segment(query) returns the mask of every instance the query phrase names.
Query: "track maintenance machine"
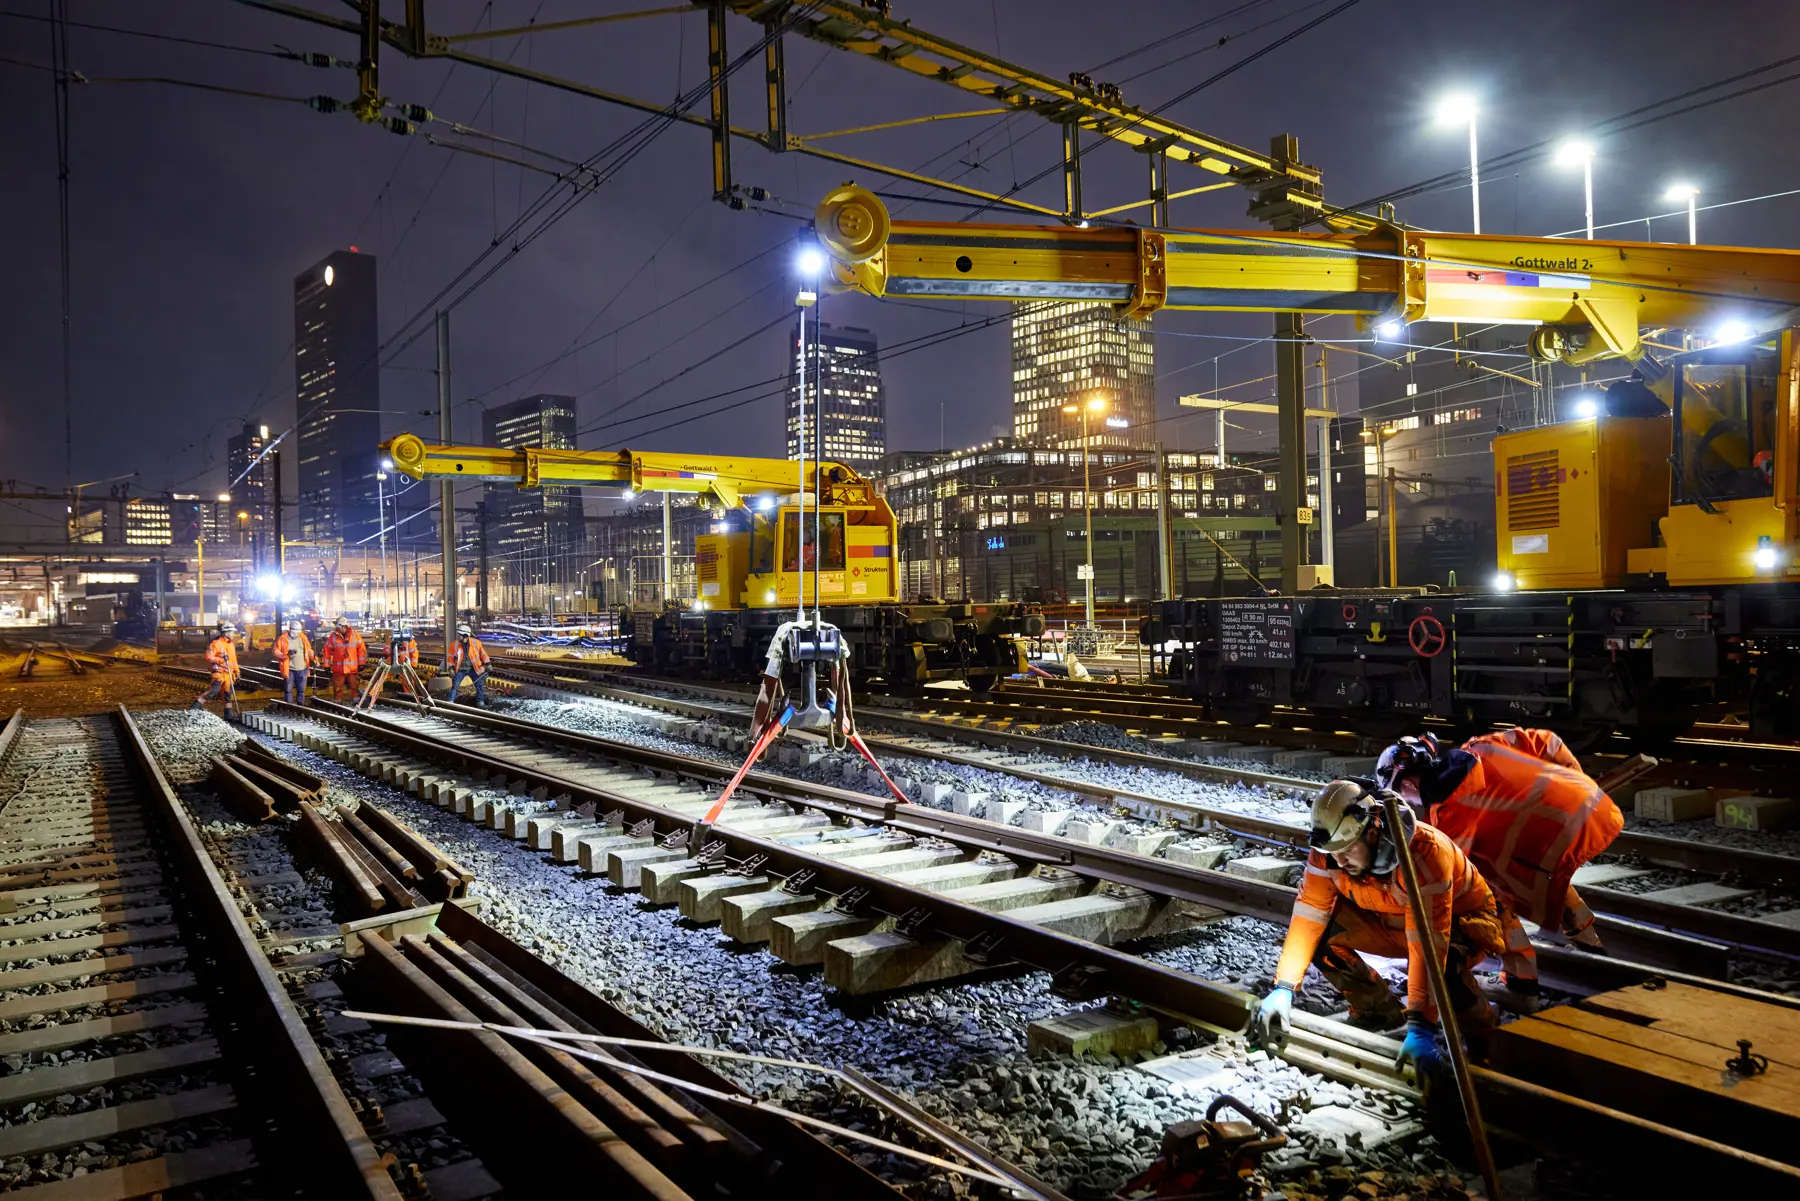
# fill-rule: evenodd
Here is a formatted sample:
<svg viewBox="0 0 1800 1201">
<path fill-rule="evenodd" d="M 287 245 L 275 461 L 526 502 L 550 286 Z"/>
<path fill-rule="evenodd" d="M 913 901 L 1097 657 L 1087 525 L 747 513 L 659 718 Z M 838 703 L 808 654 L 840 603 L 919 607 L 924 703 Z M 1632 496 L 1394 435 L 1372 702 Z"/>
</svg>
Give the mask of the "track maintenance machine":
<svg viewBox="0 0 1800 1201">
<path fill-rule="evenodd" d="M 660 673 L 687 673 L 748 680 L 760 675 L 773 638 L 818 587 L 818 605 L 841 636 L 844 667 L 855 677 L 904 686 L 960 678 L 982 691 L 1004 676 L 1022 670 L 1022 638 L 1043 633 L 1043 616 L 1025 604 L 898 603 L 895 513 L 867 479 L 843 464 L 807 462 L 807 490 L 803 491 L 793 460 L 703 454 L 428 445 L 414 435 L 400 435 L 381 447 L 399 471 L 419 480 L 515 483 L 520 488 L 586 486 L 710 495 L 723 507 L 722 531 L 696 537 L 697 600 L 691 608 L 627 609 L 621 615 L 629 654 Z"/>
<path fill-rule="evenodd" d="M 1571 364 L 1624 359 L 1634 371 L 1607 391 L 1601 414 L 1495 438 L 1499 580 L 1482 592 L 1310 590 L 1291 597 L 1168 600 L 1144 625 L 1146 644 L 1181 646 L 1168 665 L 1174 683 L 1234 721 L 1258 721 L 1277 705 L 1313 709 L 1385 737 L 1430 715 L 1477 728 L 1504 721 L 1549 726 L 1578 742 L 1621 730 L 1654 743 L 1705 717 L 1740 711 L 1758 733 L 1800 733 L 1800 252 L 1780 250 L 1434 233 L 1376 221 L 1366 233 L 1310 233 L 895 222 L 875 195 L 847 183 L 823 199 L 814 222 L 838 289 L 922 299 L 1104 300 L 1139 318 L 1163 308 L 1351 315 L 1366 323 L 1435 321 L 1528 326 L 1534 357 Z M 1649 329 L 1681 329 L 1714 337 L 1716 344 L 1658 362 L 1643 339 Z"/>
</svg>

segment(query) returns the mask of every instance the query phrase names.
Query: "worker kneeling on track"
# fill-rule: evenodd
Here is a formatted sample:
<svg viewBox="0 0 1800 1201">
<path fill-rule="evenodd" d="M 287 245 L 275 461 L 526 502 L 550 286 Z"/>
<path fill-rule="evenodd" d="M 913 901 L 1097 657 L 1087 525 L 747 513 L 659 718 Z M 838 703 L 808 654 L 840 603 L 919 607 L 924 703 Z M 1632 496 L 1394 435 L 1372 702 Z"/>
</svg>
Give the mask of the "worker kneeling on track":
<svg viewBox="0 0 1800 1201">
<path fill-rule="evenodd" d="M 1252 1034 L 1261 1042 L 1278 1047 L 1286 1042 L 1294 994 L 1310 961 L 1347 997 L 1353 1023 L 1378 1030 L 1394 1027 L 1404 1017 L 1407 1031 L 1397 1064 L 1411 1064 L 1422 1077 L 1438 1068 L 1437 1019 L 1425 959 L 1427 943 L 1440 958 L 1456 1015 L 1464 1031 L 1481 1032 L 1494 1026 L 1494 1017 L 1474 978 L 1473 965 L 1502 950 L 1500 918 L 1493 893 L 1462 851 L 1442 832 L 1416 820 L 1410 810 L 1400 810 L 1432 930 L 1415 929 L 1393 832 L 1388 829 L 1381 796 L 1358 781 L 1340 780 L 1327 785 L 1313 800 L 1309 856 L 1271 990 L 1252 1019 Z M 1406 1000 L 1403 1012 L 1383 979 L 1358 954 L 1408 959 Z"/>
<path fill-rule="evenodd" d="M 1623 828 L 1623 813 L 1585 772 L 1557 735 L 1547 730 L 1514 729 L 1470 739 L 1459 748 L 1445 748 L 1433 737 L 1406 738 L 1384 751 L 1377 764 L 1377 781 L 1422 810 L 1425 820 L 1451 837 L 1473 861 L 1500 899 L 1506 946 L 1502 961 L 1507 988 L 1526 997 L 1539 994 L 1536 956 L 1520 918 L 1566 934 L 1578 944 L 1599 949 L 1593 915 L 1571 884 L 1575 870 L 1608 848 Z"/>
</svg>

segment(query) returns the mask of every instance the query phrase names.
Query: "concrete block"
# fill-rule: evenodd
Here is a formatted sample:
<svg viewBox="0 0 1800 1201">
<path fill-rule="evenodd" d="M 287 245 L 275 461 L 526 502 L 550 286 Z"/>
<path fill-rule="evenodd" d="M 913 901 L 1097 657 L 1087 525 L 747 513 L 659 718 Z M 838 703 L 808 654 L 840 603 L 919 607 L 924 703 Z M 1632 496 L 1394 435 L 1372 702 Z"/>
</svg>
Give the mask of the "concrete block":
<svg viewBox="0 0 1800 1201">
<path fill-rule="evenodd" d="M 1633 800 L 1635 816 L 1645 821 L 1674 822 L 1699 819 L 1716 813 L 1713 798 L 1709 790 L 1672 787 L 1640 788 Z"/>
<path fill-rule="evenodd" d="M 577 862 L 577 843 L 580 838 L 605 832 L 614 829 L 595 819 L 573 819 L 551 827 L 549 849 L 553 859 L 559 862 Z"/>
<path fill-rule="evenodd" d="M 1082 881 L 1070 873 L 1066 876 L 1041 877 L 1032 876 L 992 882 L 953 890 L 946 894 L 957 901 L 993 912 L 1012 910 L 1024 906 L 1071 898 L 1079 895 L 1082 889 Z"/>
<path fill-rule="evenodd" d="M 873 931 L 878 924 L 876 919 L 851 915 L 828 909 L 817 909 L 774 918 L 770 924 L 769 949 L 776 957 L 789 964 L 799 966 L 818 964 L 824 961 L 827 946 L 833 941 Z"/>
<path fill-rule="evenodd" d="M 1735 888 L 1715 882 L 1702 882 L 1639 894 L 1643 899 L 1674 904 L 1699 906 L 1735 899 L 1750 895 L 1748 890 Z"/>
<path fill-rule="evenodd" d="M 770 927 L 774 918 L 810 911 L 823 904 L 823 898 L 811 893 L 793 894 L 780 889 L 733 895 L 724 900 L 721 913 L 722 930 L 727 936 L 744 943 L 758 944 L 770 941 Z"/>
<path fill-rule="evenodd" d="M 928 781 L 920 784 L 920 798 L 924 803 L 934 805 L 942 805 L 947 803 L 950 797 L 955 790 L 952 785 Z"/>
<path fill-rule="evenodd" d="M 1589 863 L 1577 868 L 1573 875 L 1572 883 L 1578 887 L 1605 887 L 1620 881 L 1636 878 L 1651 874 L 1649 869 L 1634 868 L 1616 864 L 1599 864 Z"/>
<path fill-rule="evenodd" d="M 1004 800 L 992 798 L 987 801 L 983 813 L 986 820 L 1006 825 L 1012 825 L 1017 817 L 1027 811 L 1028 806 L 1025 802 Z"/>
<path fill-rule="evenodd" d="M 1063 900 L 1019 907 L 1011 911 L 1009 916 L 1060 933 L 1105 945 L 1133 935 L 1135 931 L 1147 925 L 1156 902 L 1147 893 L 1125 898 L 1114 897 L 1096 893 Z"/>
<path fill-rule="evenodd" d="M 848 995 L 866 995 L 953 978 L 983 968 L 961 955 L 962 944 L 955 940 L 917 940 L 885 930 L 859 936 L 835 940 L 825 947 L 824 974 L 826 984 Z"/>
<path fill-rule="evenodd" d="M 1029 831 L 1050 834 L 1058 834 L 1074 814 L 1074 810 L 1030 810 L 1024 814 L 1022 820 L 1023 828 Z"/>
<path fill-rule="evenodd" d="M 959 848 L 948 846 L 925 846 L 916 844 L 907 848 L 857 858 L 852 865 L 857 870 L 887 876 L 897 872 L 957 862 L 967 854 Z"/>
<path fill-rule="evenodd" d="M 970 816 L 982 816 L 989 801 L 989 794 L 985 792 L 956 790 L 952 792 L 950 797 L 951 811 L 959 815 Z"/>
<path fill-rule="evenodd" d="M 496 831 L 502 832 L 506 830 L 516 812 L 513 806 L 498 803 L 490 807 L 487 816 L 487 826 Z"/>
<path fill-rule="evenodd" d="M 1240 746 L 1232 750 L 1229 754 L 1229 758 L 1235 761 L 1269 764 L 1273 762 L 1275 756 L 1279 749 L 1271 746 Z"/>
<path fill-rule="evenodd" d="M 1230 861 L 1223 866 L 1226 873 L 1271 883 L 1286 884 L 1292 872 L 1302 866 L 1299 862 L 1271 856 L 1249 856 Z"/>
<path fill-rule="evenodd" d="M 636 848 L 652 845 L 653 840 L 647 837 L 632 837 L 625 834 L 583 838 L 577 842 L 577 861 L 582 871 L 589 874 L 607 875 L 607 856 L 612 851 Z"/>
<path fill-rule="evenodd" d="M 1075 841 L 1093 845 L 1102 845 L 1123 824 L 1117 820 L 1091 817 L 1077 817 L 1071 819 L 1063 826 L 1063 836 Z"/>
<path fill-rule="evenodd" d="M 1800 930 L 1800 909 L 1792 909 L 1762 915 L 1756 919 L 1789 929 Z"/>
<path fill-rule="evenodd" d="M 1156 1018 L 1147 1015 L 1125 1016 L 1102 1009 L 1085 1009 L 1030 1023 L 1027 1034 L 1027 1052 L 1076 1056 L 1102 1054 L 1128 1056 L 1152 1049 L 1160 1037 Z"/>
<path fill-rule="evenodd" d="M 890 878 L 896 882 L 931 892 L 946 892 L 1013 878 L 1018 874 L 1018 867 L 1009 861 L 989 862 L 971 861 L 945 864 L 893 873 Z"/>
<path fill-rule="evenodd" d="M 1179 837 L 1176 831 L 1169 830 L 1146 833 L 1129 833 L 1119 830 L 1109 837 L 1108 844 L 1116 848 L 1130 853 L 1147 856 L 1155 856 Z"/>
<path fill-rule="evenodd" d="M 859 859 L 910 847 L 913 839 L 905 836 L 896 838 L 877 834 L 850 837 L 822 838 L 815 841 L 795 844 L 797 849 L 818 857 L 833 860 Z"/>
<path fill-rule="evenodd" d="M 693 877 L 680 882 L 676 887 L 677 900 L 682 916 L 699 923 L 708 923 L 721 921 L 723 900 L 731 896 L 767 890 L 773 881 L 764 875 L 743 876 L 721 873 L 714 875 Z"/>
<path fill-rule="evenodd" d="M 678 900 L 678 886 L 689 878 L 705 874 L 709 869 L 694 858 L 679 857 L 674 860 L 645 862 L 639 866 L 639 888 L 645 898 L 654 904 L 672 904 Z"/>
<path fill-rule="evenodd" d="M 1169 861 L 1177 864 L 1205 869 L 1217 869 L 1231 850 L 1230 845 L 1205 842 L 1189 842 L 1174 844 L 1168 848 L 1165 857 Z"/>
<path fill-rule="evenodd" d="M 497 803 L 497 798 L 491 795 L 478 795 L 471 800 L 466 816 L 477 825 L 487 825 L 490 812 Z"/>
<path fill-rule="evenodd" d="M 1800 809 L 1791 798 L 1758 796 L 1723 797 L 1716 804 L 1715 821 L 1717 827 L 1761 831 L 1788 828 L 1800 820 Z"/>
<path fill-rule="evenodd" d="M 641 870 L 648 865 L 665 863 L 686 858 L 685 850 L 665 848 L 652 845 L 636 848 L 629 848 L 611 852 L 607 855 L 606 874 L 612 884 L 621 888 L 634 889 L 641 887 Z"/>
<path fill-rule="evenodd" d="M 456 815 L 468 818 L 472 815 L 479 798 L 477 793 L 472 790 L 458 790 L 453 799 L 452 810 Z"/>
<path fill-rule="evenodd" d="M 1230 752 L 1237 749 L 1244 744 L 1221 740 L 1209 740 L 1196 740 L 1190 753 L 1196 756 L 1206 758 L 1230 758 Z"/>
<path fill-rule="evenodd" d="M 1285 749 L 1276 752 L 1272 760 L 1273 765 L 1297 770 L 1314 771 L 1321 771 L 1323 762 L 1332 756 L 1329 751 L 1297 749 Z"/>
<path fill-rule="evenodd" d="M 1335 778 L 1373 778 L 1377 760 L 1372 757 L 1340 756 L 1330 756 L 1322 761 L 1320 771 Z"/>
<path fill-rule="evenodd" d="M 718 824 L 723 828 L 729 828 L 736 832 L 759 837 L 771 837 L 775 835 L 805 830 L 830 828 L 831 819 L 823 814 L 811 813 L 807 814 L 726 820 L 727 816 L 723 813 Z"/>
</svg>

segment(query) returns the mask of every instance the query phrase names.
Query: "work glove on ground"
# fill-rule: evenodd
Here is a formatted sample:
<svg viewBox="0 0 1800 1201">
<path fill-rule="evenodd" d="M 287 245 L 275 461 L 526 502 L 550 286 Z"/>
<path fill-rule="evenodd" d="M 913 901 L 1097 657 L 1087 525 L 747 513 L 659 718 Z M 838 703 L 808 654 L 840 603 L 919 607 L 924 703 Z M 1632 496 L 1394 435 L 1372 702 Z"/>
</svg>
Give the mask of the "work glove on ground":
<svg viewBox="0 0 1800 1201">
<path fill-rule="evenodd" d="M 1263 1046 L 1278 1050 L 1286 1044 L 1291 1026 L 1291 1015 L 1293 999 L 1293 989 L 1278 985 L 1264 997 L 1252 1018 L 1250 1031 L 1254 1041 Z"/>
<path fill-rule="evenodd" d="M 1407 1018 L 1407 1032 L 1395 1061 L 1396 1070 L 1404 1071 L 1410 1065 L 1416 1080 L 1423 1082 L 1437 1075 L 1441 1067 L 1442 1056 L 1438 1046 L 1436 1024 L 1419 1013 L 1408 1013 Z"/>
</svg>

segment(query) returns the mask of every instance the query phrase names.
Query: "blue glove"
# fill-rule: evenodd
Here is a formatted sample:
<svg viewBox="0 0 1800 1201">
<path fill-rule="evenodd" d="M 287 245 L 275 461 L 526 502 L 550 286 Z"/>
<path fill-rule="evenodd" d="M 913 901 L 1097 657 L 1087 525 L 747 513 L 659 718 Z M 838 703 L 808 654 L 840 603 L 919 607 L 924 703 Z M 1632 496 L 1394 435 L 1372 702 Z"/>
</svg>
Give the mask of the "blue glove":
<svg viewBox="0 0 1800 1201">
<path fill-rule="evenodd" d="M 1291 1025 L 1291 1014 L 1293 999 L 1293 989 L 1279 984 L 1264 997 L 1251 1021 L 1251 1034 L 1254 1042 L 1272 1049 L 1279 1049 L 1286 1045 Z"/>
<path fill-rule="evenodd" d="M 1407 1018 L 1407 1032 L 1395 1061 L 1395 1068 L 1402 1071 L 1411 1064 L 1415 1079 L 1422 1082 L 1436 1075 L 1441 1067 L 1441 1053 L 1438 1048 L 1436 1024 L 1418 1013 L 1408 1013 Z"/>
</svg>

